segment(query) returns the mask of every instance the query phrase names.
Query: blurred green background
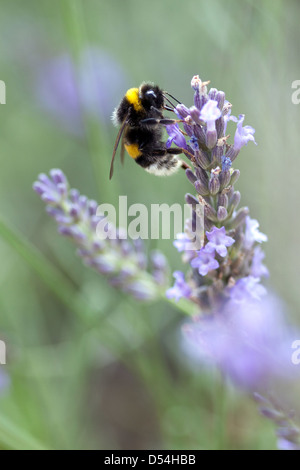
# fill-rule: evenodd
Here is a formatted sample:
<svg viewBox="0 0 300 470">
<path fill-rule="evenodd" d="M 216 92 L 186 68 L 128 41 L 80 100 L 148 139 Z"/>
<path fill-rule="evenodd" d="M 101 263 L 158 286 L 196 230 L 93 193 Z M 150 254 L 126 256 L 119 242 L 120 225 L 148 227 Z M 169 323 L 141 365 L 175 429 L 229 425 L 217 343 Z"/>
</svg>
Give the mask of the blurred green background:
<svg viewBox="0 0 300 470">
<path fill-rule="evenodd" d="M 1 226 L 7 240 L 0 240 L 0 338 L 7 343 L 7 364 L 0 369 L 10 382 L 2 391 L 0 399 L 0 448 L 18 448 L 179 449 L 216 448 L 218 444 L 218 380 L 214 375 L 188 363 L 181 349 L 180 328 L 184 320 L 179 312 L 161 303 L 145 306 L 125 297 L 108 286 L 105 280 L 82 265 L 68 241 L 57 236 L 54 222 L 47 217 L 42 203 L 31 188 L 38 174 L 57 167 L 65 172 L 72 186 L 100 202 L 117 203 L 119 195 L 128 195 L 128 203 L 184 203 L 184 194 L 193 189 L 181 172 L 163 180 L 147 174 L 127 158 L 124 168 L 117 164 L 113 180 L 108 180 L 111 153 L 117 131 L 112 127 L 109 116 L 128 87 L 137 86 L 144 80 L 154 81 L 190 106 L 193 98 L 189 80 L 196 74 L 224 92 L 233 106 L 233 115 L 246 114 L 245 122 L 256 129 L 257 147 L 251 144 L 243 149 L 235 165 L 242 171 L 237 187 L 242 192 L 242 204 L 249 206 L 252 217 L 260 221 L 261 230 L 270 237 L 266 247 L 267 263 L 271 273 L 270 285 L 286 301 L 295 322 L 300 311 L 299 282 L 299 145 L 300 107 L 291 103 L 291 82 L 300 78 L 300 66 L 298 58 L 300 5 L 297 1 L 174 0 L 143 2 L 135 0 L 13 0 L 1 0 L 0 35 L 1 44 L 0 79 L 6 82 L 8 102 L 0 107 L 0 207 L 2 217 L 30 243 L 25 247 Z M 227 397 L 226 448 L 276 448 L 272 425 L 261 418 L 250 400 L 232 389 Z M 71 68 L 74 72 L 74 85 L 90 106 L 72 109 L 73 92 L 64 84 Z M 172 268 L 182 269 L 180 256 L 169 241 L 154 242 L 169 258 Z M 83 55 L 92 48 L 88 65 L 82 65 Z M 52 264 L 43 263 L 40 253 Z"/>
</svg>

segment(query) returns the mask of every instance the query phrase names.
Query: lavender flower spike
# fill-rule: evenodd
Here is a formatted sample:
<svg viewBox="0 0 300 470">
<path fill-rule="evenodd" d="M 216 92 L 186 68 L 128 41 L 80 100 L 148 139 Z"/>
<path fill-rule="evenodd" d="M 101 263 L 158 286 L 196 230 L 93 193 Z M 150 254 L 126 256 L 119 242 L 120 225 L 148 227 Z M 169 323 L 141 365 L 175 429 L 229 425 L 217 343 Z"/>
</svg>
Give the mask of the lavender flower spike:
<svg viewBox="0 0 300 470">
<path fill-rule="evenodd" d="M 52 169 L 49 177 L 43 174 L 39 176 L 38 181 L 34 183 L 33 188 L 47 205 L 46 209 L 49 215 L 53 217 L 57 223 L 59 233 L 67 237 L 77 246 L 79 255 L 87 265 L 92 267 L 99 273 L 106 276 L 111 285 L 131 295 L 139 300 L 151 300 L 159 296 L 161 292 L 165 291 L 167 284 L 167 275 L 168 269 L 166 260 L 163 255 L 156 252 L 152 260 L 153 270 L 146 272 L 147 259 L 141 243 L 130 244 L 115 227 L 108 223 L 106 224 L 108 232 L 115 237 L 103 240 L 98 238 L 96 231 L 97 225 L 105 216 L 97 216 L 97 202 L 79 194 L 78 190 L 70 189 L 67 179 L 61 170 Z"/>
</svg>

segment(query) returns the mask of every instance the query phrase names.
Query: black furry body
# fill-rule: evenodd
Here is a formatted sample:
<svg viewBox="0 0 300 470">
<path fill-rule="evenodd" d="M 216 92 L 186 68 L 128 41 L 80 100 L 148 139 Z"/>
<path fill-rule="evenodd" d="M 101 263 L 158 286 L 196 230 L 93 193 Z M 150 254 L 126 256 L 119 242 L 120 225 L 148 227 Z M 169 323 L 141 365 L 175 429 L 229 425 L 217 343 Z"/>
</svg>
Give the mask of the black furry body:
<svg viewBox="0 0 300 470">
<path fill-rule="evenodd" d="M 116 148 L 123 132 L 122 144 L 125 148 L 130 156 L 142 167 L 146 170 L 157 175 L 166 175 L 170 174 L 184 163 L 175 156 L 182 153 L 182 149 L 177 148 L 167 149 L 165 144 L 162 140 L 163 132 L 163 125 L 175 123 L 174 119 L 164 119 L 163 112 L 165 108 L 165 104 L 163 92 L 159 87 L 149 83 L 144 83 L 138 88 L 133 88 L 128 90 L 114 113 L 113 118 L 115 124 L 121 126 L 114 150 L 111 168 L 111 175 Z"/>
</svg>

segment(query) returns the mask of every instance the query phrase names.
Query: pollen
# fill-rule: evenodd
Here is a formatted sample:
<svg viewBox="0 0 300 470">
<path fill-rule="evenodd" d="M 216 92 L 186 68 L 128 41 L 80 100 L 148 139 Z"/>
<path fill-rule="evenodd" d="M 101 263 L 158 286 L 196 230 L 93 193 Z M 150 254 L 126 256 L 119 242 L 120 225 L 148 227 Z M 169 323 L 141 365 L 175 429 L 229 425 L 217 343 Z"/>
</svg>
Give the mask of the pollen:
<svg viewBox="0 0 300 470">
<path fill-rule="evenodd" d="M 138 144 L 134 143 L 134 144 L 127 145 L 125 144 L 124 146 L 127 152 L 131 158 L 135 159 L 141 156 L 141 150 L 140 152 Z"/>
<path fill-rule="evenodd" d="M 139 89 L 137 88 L 130 88 L 126 93 L 126 95 L 125 95 L 129 103 L 133 105 L 134 109 L 138 112 L 143 110 L 143 109 L 139 96 Z"/>
</svg>

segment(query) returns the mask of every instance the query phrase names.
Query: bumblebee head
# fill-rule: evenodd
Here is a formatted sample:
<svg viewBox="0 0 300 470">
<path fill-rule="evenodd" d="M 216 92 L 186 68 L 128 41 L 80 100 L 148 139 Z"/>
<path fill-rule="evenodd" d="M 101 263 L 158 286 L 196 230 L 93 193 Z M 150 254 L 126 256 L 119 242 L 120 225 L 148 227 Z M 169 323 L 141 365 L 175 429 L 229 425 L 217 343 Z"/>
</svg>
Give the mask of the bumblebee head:
<svg viewBox="0 0 300 470">
<path fill-rule="evenodd" d="M 164 105 L 164 99 L 163 92 L 159 87 L 154 85 L 150 83 L 144 83 L 140 86 L 139 91 L 139 96 L 141 103 L 143 107 L 146 111 L 149 111 L 151 107 L 154 107 L 158 109 L 163 109 Z"/>
</svg>

